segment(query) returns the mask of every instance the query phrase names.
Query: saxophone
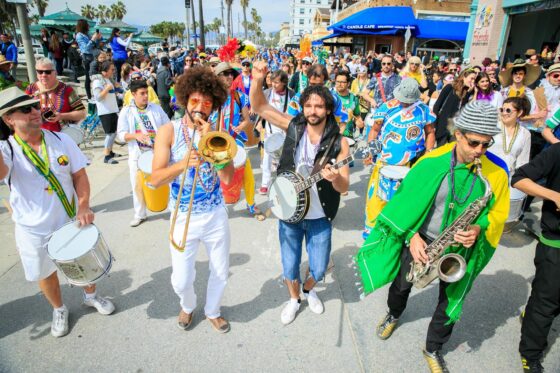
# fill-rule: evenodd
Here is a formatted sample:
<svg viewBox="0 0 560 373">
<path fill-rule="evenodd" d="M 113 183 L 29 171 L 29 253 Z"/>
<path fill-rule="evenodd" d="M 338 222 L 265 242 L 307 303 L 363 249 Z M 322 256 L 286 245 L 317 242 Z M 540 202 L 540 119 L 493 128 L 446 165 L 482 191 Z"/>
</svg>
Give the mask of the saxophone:
<svg viewBox="0 0 560 373">
<path fill-rule="evenodd" d="M 425 287 L 438 277 L 443 281 L 450 283 L 456 282 L 462 279 L 466 271 L 466 261 L 461 255 L 453 253 L 442 255 L 448 247 L 457 244 L 454 239 L 455 234 L 460 231 L 468 228 L 473 221 L 477 218 L 492 196 L 492 192 L 489 183 L 483 176 L 481 170 L 481 162 L 478 157 L 474 162 L 477 174 L 484 184 L 485 188 L 485 194 L 474 201 L 447 227 L 443 231 L 431 244 L 426 247 L 426 252 L 429 260 L 425 263 L 417 263 L 413 261 L 409 272 L 406 277 L 407 281 L 412 282 L 415 287 L 420 289 Z"/>
</svg>

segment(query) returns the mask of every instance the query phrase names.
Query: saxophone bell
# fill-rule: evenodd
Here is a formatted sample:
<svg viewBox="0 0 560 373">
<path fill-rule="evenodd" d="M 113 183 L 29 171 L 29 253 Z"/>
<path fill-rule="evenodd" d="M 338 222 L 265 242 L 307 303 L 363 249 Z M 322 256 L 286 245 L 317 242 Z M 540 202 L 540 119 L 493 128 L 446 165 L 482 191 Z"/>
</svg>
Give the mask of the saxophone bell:
<svg viewBox="0 0 560 373">
<path fill-rule="evenodd" d="M 449 283 L 453 283 L 458 281 L 462 279 L 466 272 L 466 261 L 460 254 L 451 253 L 442 256 L 439 261 L 437 268 L 438 277 L 442 281 Z"/>
</svg>

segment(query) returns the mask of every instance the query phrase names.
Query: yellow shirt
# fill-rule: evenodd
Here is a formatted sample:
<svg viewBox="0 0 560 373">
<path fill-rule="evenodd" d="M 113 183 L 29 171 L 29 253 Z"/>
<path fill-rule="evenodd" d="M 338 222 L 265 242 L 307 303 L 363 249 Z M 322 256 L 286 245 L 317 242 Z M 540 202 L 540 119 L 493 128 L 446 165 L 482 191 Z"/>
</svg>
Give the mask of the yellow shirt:
<svg viewBox="0 0 560 373">
<path fill-rule="evenodd" d="M 150 86 L 148 86 L 148 98 L 149 102 L 159 105 L 160 103 L 157 95 L 153 88 Z M 130 90 L 127 90 L 125 94 L 123 100 L 123 106 L 129 106 L 132 99 L 132 94 Z"/>
<path fill-rule="evenodd" d="M 403 72 L 400 74 L 402 78 L 409 77 L 410 77 L 416 80 L 419 85 L 421 85 L 422 84 L 423 76 L 421 72 L 420 71 L 414 73 L 409 71 L 407 72 Z"/>
</svg>

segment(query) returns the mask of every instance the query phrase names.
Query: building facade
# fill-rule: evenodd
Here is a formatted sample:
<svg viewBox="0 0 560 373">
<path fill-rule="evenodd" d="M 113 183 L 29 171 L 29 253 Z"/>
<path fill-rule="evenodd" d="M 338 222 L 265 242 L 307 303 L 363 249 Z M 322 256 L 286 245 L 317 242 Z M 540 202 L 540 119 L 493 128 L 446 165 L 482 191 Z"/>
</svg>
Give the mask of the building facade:
<svg viewBox="0 0 560 373">
<path fill-rule="evenodd" d="M 312 34 L 314 27 L 314 17 L 317 9 L 322 8 L 329 8 L 334 0 L 291 0 L 290 5 L 290 38 L 293 43 L 298 43 L 301 36 L 305 34 Z"/>
<path fill-rule="evenodd" d="M 535 49 L 539 54 L 546 46 L 553 51 L 557 50 L 560 37 L 560 0 L 547 0 L 543 1 L 527 0 L 473 0 L 471 8 L 471 16 L 468 35 L 469 43 L 465 46 L 464 57 L 469 59 L 472 64 L 480 64 L 485 57 L 498 60 L 503 63 L 510 62 L 519 57 L 524 58 L 525 51 L 529 49 Z"/>
</svg>

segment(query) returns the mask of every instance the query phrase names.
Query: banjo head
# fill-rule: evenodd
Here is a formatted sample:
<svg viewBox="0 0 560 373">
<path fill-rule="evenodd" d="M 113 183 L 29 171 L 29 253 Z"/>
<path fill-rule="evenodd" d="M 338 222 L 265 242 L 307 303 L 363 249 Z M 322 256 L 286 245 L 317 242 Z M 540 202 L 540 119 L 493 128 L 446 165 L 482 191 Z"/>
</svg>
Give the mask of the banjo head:
<svg viewBox="0 0 560 373">
<path fill-rule="evenodd" d="M 278 219 L 287 221 L 296 214 L 298 206 L 298 194 L 295 188 L 294 182 L 299 181 L 296 175 L 292 173 L 282 173 L 276 177 L 270 188 L 268 196 L 271 206 L 271 211 Z"/>
</svg>

